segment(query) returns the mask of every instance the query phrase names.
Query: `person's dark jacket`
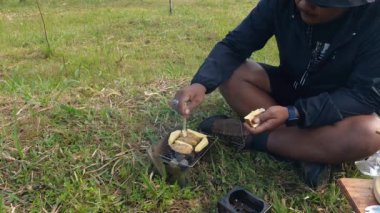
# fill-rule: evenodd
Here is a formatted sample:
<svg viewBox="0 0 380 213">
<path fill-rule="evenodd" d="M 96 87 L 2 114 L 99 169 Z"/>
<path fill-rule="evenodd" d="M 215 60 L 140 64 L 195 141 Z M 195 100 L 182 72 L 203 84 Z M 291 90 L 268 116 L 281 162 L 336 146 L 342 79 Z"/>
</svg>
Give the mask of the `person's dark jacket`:
<svg viewBox="0 0 380 213">
<path fill-rule="evenodd" d="M 377 2 L 360 7 L 352 8 L 346 16 L 342 26 L 333 39 L 330 47 L 321 61 L 313 66 L 305 83 L 297 92 L 300 98 L 294 104 L 300 113 L 302 120 L 300 127 L 315 127 L 334 123 L 348 116 L 379 113 L 380 107 L 380 4 Z M 194 77 L 191 83 L 199 83 L 207 87 L 207 93 L 211 92 L 230 77 L 233 71 L 237 69 L 253 52 L 262 48 L 271 36 L 275 36 L 279 50 L 280 70 L 288 75 L 293 80 L 299 79 L 304 73 L 311 57 L 311 51 L 307 44 L 309 40 L 305 34 L 307 25 L 302 22 L 293 0 L 261 0 L 258 4 L 236 29 L 230 32 L 222 41 L 218 42 Z"/>
</svg>

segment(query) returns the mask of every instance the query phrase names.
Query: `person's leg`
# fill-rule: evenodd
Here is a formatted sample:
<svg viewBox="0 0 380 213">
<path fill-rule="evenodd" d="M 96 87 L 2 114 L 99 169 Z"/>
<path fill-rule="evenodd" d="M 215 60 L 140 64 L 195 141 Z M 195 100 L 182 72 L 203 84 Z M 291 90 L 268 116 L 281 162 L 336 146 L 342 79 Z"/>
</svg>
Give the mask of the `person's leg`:
<svg viewBox="0 0 380 213">
<path fill-rule="evenodd" d="M 227 102 L 232 108 L 239 116 L 243 117 L 253 110 L 259 108 L 267 108 L 277 104 L 275 100 L 269 95 L 270 91 L 270 80 L 266 72 L 261 65 L 257 63 L 247 59 L 247 62 L 240 66 L 233 74 L 230 79 L 220 86 L 219 89 L 222 95 Z"/>
<path fill-rule="evenodd" d="M 337 163 L 355 160 L 368 156 L 380 149 L 380 135 L 376 135 L 376 128 L 380 130 L 380 119 L 373 115 L 358 116 L 347 118 L 333 125 L 312 129 L 300 129 L 296 127 L 283 127 L 271 132 L 268 137 L 267 146 L 269 152 L 291 159 L 313 162 L 328 163 Z M 270 96 L 271 92 L 270 78 L 264 69 L 259 64 L 249 61 L 237 69 L 233 74 L 229 80 L 220 86 L 220 92 L 234 111 L 243 117 L 251 111 L 261 107 L 267 108 L 278 103 Z"/>
<path fill-rule="evenodd" d="M 300 129 L 295 127 L 287 128 L 280 128 L 270 133 L 267 144 L 267 147 L 270 152 L 293 159 L 312 162 L 331 163 L 338 163 L 357 160 L 368 156 L 380 149 L 380 137 L 375 130 L 380 128 L 380 120 L 377 115 L 364 115 L 362 116 L 355 116 L 347 118 L 333 125 L 312 129 Z"/>
</svg>

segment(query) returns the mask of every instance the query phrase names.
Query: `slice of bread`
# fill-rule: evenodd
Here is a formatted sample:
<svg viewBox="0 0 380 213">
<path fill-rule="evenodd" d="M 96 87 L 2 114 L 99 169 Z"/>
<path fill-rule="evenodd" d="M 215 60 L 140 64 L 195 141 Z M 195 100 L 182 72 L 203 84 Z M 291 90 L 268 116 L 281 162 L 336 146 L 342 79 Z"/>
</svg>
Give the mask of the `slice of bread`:
<svg viewBox="0 0 380 213">
<path fill-rule="evenodd" d="M 200 133 L 190 129 L 187 129 L 187 133 L 189 133 L 185 136 L 183 135 L 181 130 L 177 130 L 172 132 L 169 137 L 168 141 L 168 145 L 172 148 L 171 149 L 179 153 L 184 154 L 190 154 L 194 152 L 199 152 L 203 150 L 209 144 L 208 142 L 207 135 Z"/>
<path fill-rule="evenodd" d="M 264 108 L 260 108 L 258 109 L 257 109 L 251 112 L 247 115 L 244 118 L 245 122 L 250 126 L 254 128 L 256 128 L 259 124 L 260 123 L 255 123 L 254 121 L 255 117 L 265 111 L 265 109 Z"/>
</svg>

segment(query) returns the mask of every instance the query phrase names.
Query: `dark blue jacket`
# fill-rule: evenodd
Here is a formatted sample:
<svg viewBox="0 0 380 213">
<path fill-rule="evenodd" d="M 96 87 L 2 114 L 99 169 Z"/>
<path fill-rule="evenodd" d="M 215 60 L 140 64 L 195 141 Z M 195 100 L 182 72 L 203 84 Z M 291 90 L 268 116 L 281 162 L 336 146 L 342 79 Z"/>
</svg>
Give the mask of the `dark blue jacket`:
<svg viewBox="0 0 380 213">
<path fill-rule="evenodd" d="M 194 77 L 191 83 L 199 83 L 207 87 L 207 93 L 211 92 L 230 77 L 233 71 L 241 65 L 255 50 L 260 50 L 274 34 L 279 49 L 280 69 L 295 83 L 305 75 L 305 70 L 308 70 L 307 77 L 303 85 L 294 89 L 299 97 L 294 104 L 300 113 L 302 120 L 300 127 L 314 127 L 331 124 L 341 120 L 346 117 L 355 115 L 370 114 L 375 112 L 379 114 L 380 106 L 380 3 L 378 2 L 359 7 L 352 8 L 346 15 L 341 27 L 334 37 L 329 48 L 322 58 L 308 68 L 312 52 L 308 44 L 307 25 L 302 21 L 293 0 L 261 0 L 258 4 L 239 26 L 229 33 L 222 41 L 218 42 Z"/>
</svg>

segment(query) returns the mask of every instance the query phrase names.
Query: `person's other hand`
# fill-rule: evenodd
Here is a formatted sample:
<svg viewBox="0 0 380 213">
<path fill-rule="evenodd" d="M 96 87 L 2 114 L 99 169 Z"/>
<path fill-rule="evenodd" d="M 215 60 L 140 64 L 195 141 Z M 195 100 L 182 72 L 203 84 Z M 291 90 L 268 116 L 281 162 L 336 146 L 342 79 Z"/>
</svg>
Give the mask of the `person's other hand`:
<svg viewBox="0 0 380 213">
<path fill-rule="evenodd" d="M 257 116 L 254 120 L 254 122 L 260 124 L 255 128 L 251 127 L 246 123 L 244 123 L 244 125 L 252 134 L 256 134 L 267 131 L 271 131 L 283 125 L 284 125 L 288 118 L 288 111 L 286 107 L 280 106 L 271 106 L 265 111 Z"/>
<path fill-rule="evenodd" d="M 176 93 L 174 97 L 170 102 L 169 105 L 175 110 L 179 112 L 184 117 L 188 118 L 193 110 L 199 105 L 203 102 L 205 96 L 206 90 L 206 89 L 203 85 L 196 83 L 179 90 Z"/>
</svg>

